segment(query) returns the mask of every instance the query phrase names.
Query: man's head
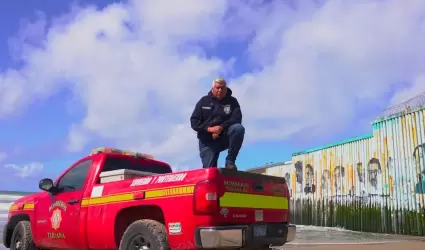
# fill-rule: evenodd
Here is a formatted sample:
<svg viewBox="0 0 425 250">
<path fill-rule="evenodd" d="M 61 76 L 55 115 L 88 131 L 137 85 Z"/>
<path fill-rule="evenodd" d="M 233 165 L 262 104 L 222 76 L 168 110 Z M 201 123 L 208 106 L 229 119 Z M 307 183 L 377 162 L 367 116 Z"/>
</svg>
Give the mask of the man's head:
<svg viewBox="0 0 425 250">
<path fill-rule="evenodd" d="M 372 158 L 369 162 L 367 167 L 368 172 L 369 182 L 373 187 L 377 187 L 378 178 L 378 174 L 382 173 L 381 172 L 381 165 L 379 159 L 375 158 Z"/>
<path fill-rule="evenodd" d="M 218 78 L 214 80 L 212 84 L 212 92 L 213 96 L 220 100 L 224 98 L 226 96 L 227 92 L 227 86 L 226 81 L 222 78 Z"/>
</svg>

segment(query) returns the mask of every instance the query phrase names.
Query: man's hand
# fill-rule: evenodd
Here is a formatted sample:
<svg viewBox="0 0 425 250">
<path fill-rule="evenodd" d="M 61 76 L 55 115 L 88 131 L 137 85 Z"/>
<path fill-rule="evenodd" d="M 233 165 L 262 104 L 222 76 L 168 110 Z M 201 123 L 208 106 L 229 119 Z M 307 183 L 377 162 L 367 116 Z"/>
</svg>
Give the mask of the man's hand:
<svg viewBox="0 0 425 250">
<path fill-rule="evenodd" d="M 220 134 L 223 130 L 224 129 L 220 126 L 216 126 L 212 127 L 208 127 L 208 132 L 212 133 L 215 134 L 213 133 Z"/>
<path fill-rule="evenodd" d="M 217 133 L 213 133 L 212 136 L 213 140 L 216 140 L 219 136 L 221 134 Z"/>
</svg>

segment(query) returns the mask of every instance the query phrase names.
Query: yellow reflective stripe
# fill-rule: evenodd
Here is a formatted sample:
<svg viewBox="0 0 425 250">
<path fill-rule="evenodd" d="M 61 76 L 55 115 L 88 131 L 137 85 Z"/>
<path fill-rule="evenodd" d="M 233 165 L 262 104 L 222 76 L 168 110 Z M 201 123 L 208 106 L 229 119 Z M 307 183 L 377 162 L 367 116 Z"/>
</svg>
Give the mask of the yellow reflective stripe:
<svg viewBox="0 0 425 250">
<path fill-rule="evenodd" d="M 182 186 L 184 187 L 179 187 L 171 188 L 156 190 L 146 191 L 145 193 L 145 197 L 146 199 L 151 198 L 163 197 L 170 196 L 175 196 L 179 195 L 192 194 L 194 191 L 194 186 Z"/>
<path fill-rule="evenodd" d="M 260 209 L 288 209 L 288 199 L 284 197 L 270 196 L 250 194 L 227 192 L 220 198 L 220 206 L 225 207 L 253 208 Z"/>
<path fill-rule="evenodd" d="M 128 193 L 126 194 L 112 195 L 110 196 L 100 197 L 85 199 L 83 200 L 81 205 L 83 206 L 86 205 L 91 205 L 107 203 L 120 202 L 132 200 L 134 196 L 133 193 Z"/>
<path fill-rule="evenodd" d="M 29 204 L 24 204 L 23 209 L 34 209 L 34 204 L 32 203 L 27 203 Z"/>
<path fill-rule="evenodd" d="M 145 193 L 145 199 L 154 198 L 162 198 L 191 194 L 194 192 L 194 186 L 183 186 L 179 187 L 176 187 L 163 189 L 151 190 L 144 191 Z M 83 199 L 81 206 L 96 205 L 111 203 L 123 202 L 130 201 L 134 200 L 134 193 L 121 193 L 123 194 L 118 194 L 92 198 Z M 143 192 L 142 190 L 136 192 Z"/>
<path fill-rule="evenodd" d="M 24 204 L 15 204 L 11 206 L 9 210 L 11 211 L 22 210 L 33 210 L 34 208 L 34 203 L 26 203 Z"/>
</svg>

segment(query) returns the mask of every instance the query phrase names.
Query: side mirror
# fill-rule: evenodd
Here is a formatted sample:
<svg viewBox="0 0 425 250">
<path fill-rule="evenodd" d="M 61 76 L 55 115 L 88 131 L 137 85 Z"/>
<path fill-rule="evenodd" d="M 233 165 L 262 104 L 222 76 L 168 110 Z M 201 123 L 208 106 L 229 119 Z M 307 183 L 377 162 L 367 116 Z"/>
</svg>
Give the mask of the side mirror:
<svg viewBox="0 0 425 250">
<path fill-rule="evenodd" d="M 54 187 L 54 185 L 53 180 L 49 179 L 50 178 L 44 178 L 46 179 L 42 179 L 39 183 L 39 188 L 42 190 L 49 192 L 51 192 Z"/>
</svg>

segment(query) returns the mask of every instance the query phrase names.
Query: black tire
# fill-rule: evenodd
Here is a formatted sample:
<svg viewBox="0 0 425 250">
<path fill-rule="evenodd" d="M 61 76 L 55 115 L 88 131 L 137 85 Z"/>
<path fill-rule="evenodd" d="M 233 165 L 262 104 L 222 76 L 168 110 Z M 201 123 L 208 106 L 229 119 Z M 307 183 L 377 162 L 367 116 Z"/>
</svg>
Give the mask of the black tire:
<svg viewBox="0 0 425 250">
<path fill-rule="evenodd" d="M 151 250 L 170 250 L 165 225 L 157 221 L 145 219 L 136 221 L 129 225 L 125 231 L 121 239 L 119 250 L 133 250 L 137 244 L 139 249 L 143 249 L 142 246 L 145 245 Z"/>
<path fill-rule="evenodd" d="M 31 226 L 29 221 L 20 221 L 15 227 L 12 236 L 10 249 L 13 250 L 35 250 L 37 249 L 33 241 Z"/>
</svg>

